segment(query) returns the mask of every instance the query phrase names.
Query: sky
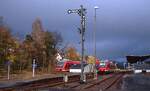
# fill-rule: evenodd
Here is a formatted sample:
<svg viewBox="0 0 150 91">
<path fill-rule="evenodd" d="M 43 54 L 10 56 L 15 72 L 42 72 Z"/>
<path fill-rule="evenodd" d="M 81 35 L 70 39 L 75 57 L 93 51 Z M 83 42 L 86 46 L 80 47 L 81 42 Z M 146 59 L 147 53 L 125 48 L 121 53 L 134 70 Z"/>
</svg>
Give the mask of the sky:
<svg viewBox="0 0 150 91">
<path fill-rule="evenodd" d="M 9 26 L 12 30 L 13 33 L 22 37 L 28 34 L 32 31 L 32 23 L 36 18 L 40 18 L 43 24 L 44 29 L 50 31 L 55 31 L 60 32 L 63 38 L 63 45 L 69 44 L 74 46 L 81 52 L 80 36 L 77 28 L 80 27 L 80 17 L 76 14 L 67 14 L 67 9 L 79 9 L 81 4 L 87 9 L 86 20 L 85 44 L 85 55 L 94 55 L 93 33 L 94 29 L 94 6 L 98 6 L 97 12 L 96 23 L 96 45 L 97 57 L 101 59 L 111 59 L 122 60 L 125 56 L 130 55 L 146 55 L 150 54 L 150 45 L 149 41 L 150 37 L 150 0 L 0 0 L 0 16 L 3 16 L 5 21 Z"/>
</svg>

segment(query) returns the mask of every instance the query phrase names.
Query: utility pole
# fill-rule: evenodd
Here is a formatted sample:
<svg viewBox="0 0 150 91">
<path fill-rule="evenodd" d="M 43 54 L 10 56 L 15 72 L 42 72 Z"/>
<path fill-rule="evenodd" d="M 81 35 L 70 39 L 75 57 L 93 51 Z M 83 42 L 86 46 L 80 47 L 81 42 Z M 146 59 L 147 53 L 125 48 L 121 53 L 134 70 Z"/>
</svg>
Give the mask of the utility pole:
<svg viewBox="0 0 150 91">
<path fill-rule="evenodd" d="M 7 78 L 9 81 L 10 77 L 10 59 L 8 62 L 7 71 L 8 69 L 7 74 Z"/>
<path fill-rule="evenodd" d="M 79 30 L 81 37 L 81 49 L 82 53 L 81 62 L 81 73 L 80 82 L 81 84 L 85 82 L 84 75 L 83 71 L 84 71 L 83 63 L 84 61 L 84 45 L 85 37 L 84 39 L 85 29 L 85 24 L 86 16 L 85 18 L 86 10 L 87 9 L 83 8 L 82 4 L 80 7 L 80 9 L 70 9 L 68 10 L 68 14 L 75 13 L 77 13 L 81 18 L 81 26 L 80 24 L 81 29 L 80 27 Z"/>
<path fill-rule="evenodd" d="M 4 25 L 3 16 L 0 16 L 0 26 L 3 26 Z"/>
<path fill-rule="evenodd" d="M 97 59 L 96 52 L 96 10 L 100 7 L 96 6 L 94 8 L 94 30 L 93 34 L 94 46 L 94 60 L 95 58 L 94 67 L 94 79 L 97 79 L 97 75 L 96 66 L 96 57 Z"/>
<path fill-rule="evenodd" d="M 32 77 L 35 77 L 35 71 L 36 63 L 35 59 L 33 59 L 32 70 Z"/>
</svg>

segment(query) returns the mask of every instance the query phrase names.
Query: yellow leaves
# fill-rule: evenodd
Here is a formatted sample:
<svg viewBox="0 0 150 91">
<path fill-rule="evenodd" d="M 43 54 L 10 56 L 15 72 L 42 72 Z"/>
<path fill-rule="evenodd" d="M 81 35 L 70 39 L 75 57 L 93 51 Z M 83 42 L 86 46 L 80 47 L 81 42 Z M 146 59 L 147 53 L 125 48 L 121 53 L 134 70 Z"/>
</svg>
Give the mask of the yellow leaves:
<svg viewBox="0 0 150 91">
<path fill-rule="evenodd" d="M 13 60 L 14 62 L 16 58 L 16 54 L 15 54 L 17 50 L 18 47 L 19 49 L 19 43 L 15 37 L 13 36 L 12 35 L 9 28 L 5 26 L 0 26 L 0 51 L 2 51 L 2 56 L 0 58 L 3 57 L 3 60 L 6 60 L 7 59 L 13 62 Z"/>
<path fill-rule="evenodd" d="M 79 61 L 80 59 L 80 55 L 79 54 L 74 47 L 68 47 L 66 51 L 66 57 L 71 60 L 74 60 Z"/>
<path fill-rule="evenodd" d="M 20 45 L 19 44 L 16 40 L 14 43 L 15 43 L 15 48 L 19 48 Z"/>
<path fill-rule="evenodd" d="M 12 54 L 13 55 L 9 55 L 7 58 L 9 61 L 14 62 L 16 58 L 16 56 Z"/>
<path fill-rule="evenodd" d="M 95 57 L 93 56 L 88 56 L 87 61 L 88 64 L 94 64 L 95 62 Z"/>
</svg>

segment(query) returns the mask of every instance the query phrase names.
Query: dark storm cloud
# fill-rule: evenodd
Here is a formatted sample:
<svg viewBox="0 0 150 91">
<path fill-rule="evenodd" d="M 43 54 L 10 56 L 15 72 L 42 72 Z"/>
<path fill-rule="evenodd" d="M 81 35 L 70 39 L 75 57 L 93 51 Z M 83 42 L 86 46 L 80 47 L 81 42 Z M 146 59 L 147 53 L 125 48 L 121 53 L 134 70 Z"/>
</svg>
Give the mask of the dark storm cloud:
<svg viewBox="0 0 150 91">
<path fill-rule="evenodd" d="M 150 37 L 150 0 L 0 0 L 0 16 L 4 16 L 6 21 L 15 33 L 20 32 L 18 33 L 23 34 L 30 33 L 32 29 L 32 23 L 36 17 L 40 17 L 43 23 L 44 28 L 50 31 L 56 31 L 61 32 L 64 39 L 64 44 L 69 43 L 75 45 L 80 52 L 80 36 L 77 31 L 77 27 L 79 27 L 80 21 L 80 17 L 75 14 L 68 15 L 66 10 L 77 8 L 82 4 L 87 8 L 87 24 L 86 33 L 85 50 L 86 54 L 93 55 L 93 31 L 94 11 L 93 7 L 96 5 L 100 7 L 97 11 L 97 27 L 96 34 L 97 50 L 97 54 L 99 58 L 119 58 L 123 57 L 127 55 L 139 55 L 150 54 L 150 45 L 149 41 Z"/>
<path fill-rule="evenodd" d="M 97 47 L 98 55 L 101 57 L 107 58 L 122 57 L 128 55 L 142 55 L 150 53 L 150 43 L 148 42 L 150 37 L 150 25 L 149 27 L 150 21 L 150 14 L 149 9 L 150 11 L 150 5 L 149 7 L 150 2 L 147 0 L 142 1 L 140 0 L 116 0 L 105 0 L 105 2 L 102 2 L 100 10 L 98 10 L 98 14 L 96 15 L 100 16 L 97 18 L 98 22 L 97 27 Z"/>
</svg>

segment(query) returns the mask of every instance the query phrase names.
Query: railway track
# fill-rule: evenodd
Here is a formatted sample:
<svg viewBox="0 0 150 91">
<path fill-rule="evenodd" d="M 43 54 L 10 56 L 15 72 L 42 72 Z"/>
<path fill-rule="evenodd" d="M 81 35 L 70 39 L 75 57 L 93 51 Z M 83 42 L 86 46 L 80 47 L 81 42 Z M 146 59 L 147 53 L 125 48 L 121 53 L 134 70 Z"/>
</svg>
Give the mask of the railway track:
<svg viewBox="0 0 150 91">
<path fill-rule="evenodd" d="M 75 89 L 79 91 L 106 91 L 112 87 L 121 80 L 123 75 L 125 75 L 123 73 L 120 73 L 116 74 L 112 74 L 111 76 L 107 77 L 103 78 L 105 79 L 99 80 L 94 80 L 92 79 L 87 81 L 87 83 L 83 84 L 79 84 L 79 82 L 74 83 L 73 82 L 71 86 L 71 84 L 67 84 L 67 86 L 66 87 L 71 89 Z"/>
<path fill-rule="evenodd" d="M 114 86 L 116 85 L 114 84 L 117 84 L 122 78 L 124 74 L 116 74 L 112 76 L 102 80 L 94 83 L 86 86 L 82 88 L 85 89 L 87 91 L 106 91 L 110 89 Z"/>
<path fill-rule="evenodd" d="M 89 85 L 96 85 L 94 84 L 98 82 L 98 80 L 94 80 L 92 77 L 92 79 L 88 79 L 86 83 L 84 84 L 80 84 L 79 82 L 73 83 L 73 85 L 68 84 L 67 88 L 68 87 L 73 89 L 77 89 L 80 88 L 80 89 Z"/>
<path fill-rule="evenodd" d="M 0 87 L 0 91 L 31 91 L 41 88 L 54 87 L 66 84 L 66 82 L 64 82 L 64 78 L 62 77 L 58 77 L 54 78 L 49 78 L 38 80 L 28 82 L 24 82 L 20 83 L 22 82 L 16 84 L 12 86 L 1 88 Z M 68 77 L 68 80 L 67 84 L 70 83 L 76 82 L 80 81 L 80 75 L 73 75 Z M 93 74 L 86 74 L 87 79 L 93 78 Z"/>
<path fill-rule="evenodd" d="M 86 75 L 87 81 L 85 84 L 81 84 L 79 83 L 80 81 L 80 75 L 76 75 L 70 76 L 68 78 L 68 82 L 64 82 L 64 81 L 63 77 L 59 77 L 46 79 L 43 79 L 35 81 L 23 83 L 19 83 L 16 85 L 12 87 L 8 87 L 6 88 L 0 89 L 0 91 L 39 91 L 39 89 L 46 88 L 56 88 L 58 87 L 64 89 L 74 89 L 80 91 L 106 91 L 111 88 L 111 87 L 122 79 L 123 73 L 117 73 L 115 74 L 111 74 L 113 75 L 103 78 L 105 79 L 99 80 L 93 80 L 93 74 L 88 74 Z"/>
</svg>

